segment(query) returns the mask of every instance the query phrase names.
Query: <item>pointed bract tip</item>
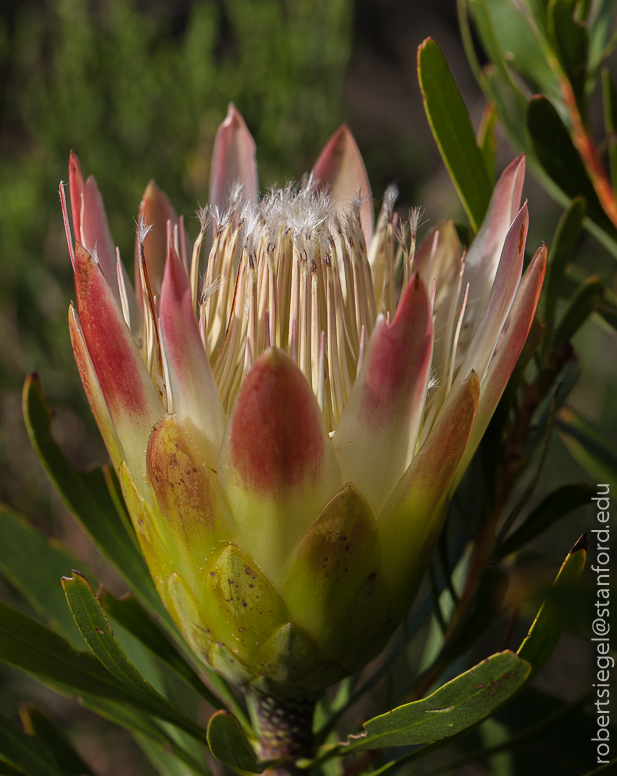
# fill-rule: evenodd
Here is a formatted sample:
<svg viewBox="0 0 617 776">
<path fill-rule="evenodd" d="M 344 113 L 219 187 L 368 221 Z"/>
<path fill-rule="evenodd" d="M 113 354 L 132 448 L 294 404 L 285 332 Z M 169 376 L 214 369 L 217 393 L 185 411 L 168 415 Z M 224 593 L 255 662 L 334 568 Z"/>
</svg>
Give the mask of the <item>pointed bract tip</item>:
<svg viewBox="0 0 617 776">
<path fill-rule="evenodd" d="M 69 170 L 73 170 L 77 172 L 81 173 L 81 167 L 79 159 L 76 153 L 71 149 L 69 156 Z"/>
<path fill-rule="evenodd" d="M 142 201 L 147 198 L 151 198 L 157 196 L 161 191 L 153 178 L 148 183 L 145 189 L 143 194 Z"/>
<path fill-rule="evenodd" d="M 233 102 L 229 102 L 226 117 L 222 123 L 222 126 L 229 127 L 235 121 L 239 121 L 245 123 L 243 118 L 241 114 L 238 110 Z"/>
</svg>

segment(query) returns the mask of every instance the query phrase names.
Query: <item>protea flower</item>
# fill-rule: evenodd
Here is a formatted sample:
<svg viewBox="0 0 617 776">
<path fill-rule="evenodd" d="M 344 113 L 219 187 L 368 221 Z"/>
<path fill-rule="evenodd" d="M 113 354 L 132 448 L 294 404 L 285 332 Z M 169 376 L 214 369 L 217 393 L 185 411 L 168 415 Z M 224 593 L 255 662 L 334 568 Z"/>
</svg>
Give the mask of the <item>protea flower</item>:
<svg viewBox="0 0 617 776">
<path fill-rule="evenodd" d="M 526 204 L 519 209 L 525 159 L 514 160 L 497 183 L 485 221 L 467 253 L 462 252 L 452 221 L 441 222 L 416 250 L 417 212 L 406 226 L 393 213 L 395 191 L 388 190 L 373 234 L 373 206 L 363 161 L 347 127 L 334 133 L 304 184 L 271 191 L 259 201 L 254 141 L 233 105 L 218 132 L 213 158 L 210 208 L 201 212 L 201 231 L 192 249 L 182 221 L 153 182 L 146 188 L 138 218 L 134 291 L 110 237 L 102 201 L 92 176 L 84 183 L 76 155 L 70 158 L 70 192 L 76 246 L 69 245 L 75 273 L 78 314 L 71 304 L 69 320 L 72 342 L 84 387 L 122 486 L 138 538 L 161 597 L 187 640 L 207 663 L 246 690 L 258 696 L 308 698 L 362 666 L 381 650 L 413 599 L 442 525 L 447 502 L 480 440 L 521 351 L 534 314 L 545 268 L 546 250 L 539 249 L 521 281 L 528 217 Z M 208 218 L 212 220 L 212 245 L 204 272 L 198 266 Z"/>
</svg>

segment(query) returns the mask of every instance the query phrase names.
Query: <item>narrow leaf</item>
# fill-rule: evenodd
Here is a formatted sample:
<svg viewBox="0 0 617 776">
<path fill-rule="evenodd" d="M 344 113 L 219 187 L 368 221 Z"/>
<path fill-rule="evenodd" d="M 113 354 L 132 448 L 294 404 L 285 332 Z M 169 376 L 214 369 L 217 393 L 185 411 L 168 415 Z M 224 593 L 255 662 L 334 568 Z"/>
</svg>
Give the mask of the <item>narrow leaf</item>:
<svg viewBox="0 0 617 776">
<path fill-rule="evenodd" d="M 62 691 L 73 696 L 83 691 L 93 695 L 130 703 L 135 700 L 129 691 L 111 675 L 91 653 L 74 649 L 67 640 L 39 622 L 0 601 L 0 659 L 16 667 L 37 675 L 55 685 L 59 685 Z"/>
<path fill-rule="evenodd" d="M 365 732 L 362 736 L 350 737 L 349 745 L 340 751 L 350 751 L 430 743 L 454 735 L 484 719 L 522 687 L 531 669 L 529 664 L 510 651 L 506 651 L 494 655 L 444 685 L 429 697 L 400 707 L 364 723 Z"/>
<path fill-rule="evenodd" d="M 589 55 L 588 70 L 591 74 L 595 74 L 602 63 L 612 52 L 617 42 L 615 35 L 611 36 L 615 11 L 614 0 L 595 0 L 593 12 L 593 17 L 589 17 Z"/>
<path fill-rule="evenodd" d="M 117 494 L 112 498 L 108 485 L 109 478 L 113 482 L 115 476 L 106 466 L 86 472 L 80 472 L 70 464 L 53 438 L 50 427 L 53 413 L 46 401 L 41 380 L 37 375 L 33 374 L 26 379 L 23 392 L 23 408 L 26 425 L 32 444 L 45 470 L 67 506 L 92 537 L 103 554 L 119 572 L 133 592 L 146 604 L 171 624 L 170 619 L 160 600 L 151 578 L 145 561 L 137 549 L 133 539 L 127 532 L 125 525 L 114 504 Z"/>
<path fill-rule="evenodd" d="M 616 232 L 615 228 L 603 209 L 578 151 L 573 143 L 569 132 L 555 108 L 547 98 L 542 96 L 534 96 L 528 103 L 526 118 L 526 124 L 532 146 L 539 161 L 546 173 L 561 190 L 571 199 L 582 195 L 587 203 L 588 216 L 614 240 Z"/>
<path fill-rule="evenodd" d="M 144 679 L 136 668 L 131 664 L 114 635 L 108 621 L 87 580 L 78 572 L 74 571 L 71 579 L 66 578 L 62 580 L 67 599 L 77 625 L 92 651 L 110 673 L 126 687 L 149 703 L 158 717 L 168 721 L 187 732 L 198 740 L 205 741 L 206 737 L 204 730 L 174 707 Z"/>
<path fill-rule="evenodd" d="M 171 668 L 202 697 L 216 709 L 223 708 L 221 701 L 205 686 L 197 673 L 182 655 L 157 623 L 148 613 L 134 596 L 130 594 L 120 599 L 116 598 L 104 588 L 97 596 L 102 607 L 106 613 L 135 637 L 155 655 Z"/>
<path fill-rule="evenodd" d="M 477 146 L 474 131 L 465 105 L 443 54 L 433 39 L 427 38 L 418 48 L 418 73 L 426 114 L 438 147 L 474 230 L 477 231 L 487 211 L 492 189 L 482 152 Z"/>
<path fill-rule="evenodd" d="M 239 722 L 231 713 L 224 711 L 217 711 L 209 720 L 207 731 L 208 744 L 213 755 L 220 761 L 232 767 L 253 773 L 260 773 L 265 768 L 258 763 L 254 750 L 245 735 Z"/>
<path fill-rule="evenodd" d="M 125 728 L 131 732 L 141 745 L 144 739 L 152 742 L 182 763 L 189 766 L 193 772 L 202 776 L 211 776 L 205 764 L 198 760 L 166 732 L 162 730 L 159 724 L 149 715 L 127 705 L 82 694 L 80 698 L 82 705 L 115 724 Z"/>
<path fill-rule="evenodd" d="M 542 606 L 532 625 L 528 635 L 522 643 L 517 653 L 522 658 L 530 663 L 532 668 L 527 680 L 533 679 L 548 660 L 558 641 L 565 623 L 565 614 L 562 608 L 557 607 L 555 603 L 549 599 Z M 587 541 L 585 533 L 577 542 L 566 558 L 554 582 L 554 587 L 571 586 L 577 583 L 582 576 L 587 554 Z"/>
<path fill-rule="evenodd" d="M 585 115 L 585 87 L 588 43 L 586 25 L 575 18 L 576 9 L 579 4 L 579 0 L 551 0 L 548 6 L 547 22 L 548 38 L 566 76 L 570 82 L 581 115 Z"/>
<path fill-rule="evenodd" d="M 608 155 L 613 191 L 617 191 L 617 90 L 608 69 L 602 70 L 602 86 L 604 117 L 605 130 L 607 134 L 608 151 Z"/>
<path fill-rule="evenodd" d="M 4 761 L 0 759 L 0 776 L 27 776 L 23 770 L 15 768 Z M 2 756 L 0 753 L 0 757 Z"/>
<path fill-rule="evenodd" d="M 595 493 L 595 489 L 592 485 L 585 483 L 571 483 L 559 487 L 543 499 L 540 503 L 529 515 L 523 524 L 507 538 L 497 553 L 497 559 L 501 559 L 523 547 L 547 530 L 552 525 L 579 507 L 589 504 L 591 498 Z"/>
<path fill-rule="evenodd" d="M 611 489 L 617 490 L 617 440 L 602 430 L 571 408 L 567 407 L 559 411 L 557 418 L 556 425 L 562 439 L 575 459 L 595 482 L 609 484 Z"/>
<path fill-rule="evenodd" d="M 140 692 L 121 682 L 106 669 L 97 657 L 89 652 L 75 650 L 68 641 L 37 621 L 0 601 L 0 660 L 33 674 L 59 691 L 72 697 L 103 699 L 127 705 L 147 714 L 169 722 L 184 730 L 199 741 L 205 741 L 205 731 L 171 707 L 166 701 L 160 703 L 144 691 Z"/>
<path fill-rule="evenodd" d="M 134 737 L 141 749 L 152 764 L 160 776 L 189 776 L 192 774 L 200 774 L 204 776 L 211 776 L 205 765 L 191 761 L 189 762 L 179 756 L 177 751 L 169 744 L 163 745 L 145 736 L 138 733 L 133 733 Z M 191 770 L 186 770 L 188 765 Z"/>
<path fill-rule="evenodd" d="M 581 197 L 577 197 L 571 201 L 568 207 L 561 216 L 554 235 L 549 253 L 547 277 L 545 282 L 544 321 L 550 327 L 554 327 L 558 299 L 560 295 L 564 275 L 567 265 L 571 260 L 581 232 L 586 209 L 586 201 Z"/>
<path fill-rule="evenodd" d="M 560 94 L 557 78 L 547 59 L 546 52 L 547 48 L 540 30 L 532 23 L 527 14 L 509 0 L 470 0 L 469 6 L 483 44 L 493 65 L 497 68 L 499 75 L 507 81 L 509 88 L 516 91 L 517 101 L 522 95 L 519 86 L 512 77 L 512 70 L 517 71 L 532 85 L 532 90 L 547 94 L 550 98 L 559 98 Z"/>
<path fill-rule="evenodd" d="M 21 770 L 28 776 L 63 776 L 54 763 L 48 753 L 40 743 L 25 733 L 4 716 L 0 715 L 0 759 Z M 2 771 L 2 765 L 0 765 L 0 774 Z"/>
<path fill-rule="evenodd" d="M 67 776 L 92 776 L 92 771 L 77 752 L 67 738 L 45 714 L 34 705 L 29 704 L 20 708 L 20 715 L 24 729 L 28 735 L 33 736 L 39 741 L 43 743 L 51 753 L 55 761 L 63 773 Z"/>
<path fill-rule="evenodd" d="M 579 329 L 591 315 L 601 302 L 604 290 L 604 280 L 599 276 L 592 276 L 583 282 L 575 292 L 561 318 L 554 335 L 554 346 L 569 342 Z"/>
<path fill-rule="evenodd" d="M 80 563 L 75 556 L 58 542 L 51 543 L 49 539 L 33 527 L 21 516 L 7 507 L 0 506 L 0 571 L 25 597 L 37 612 L 45 618 L 52 626 L 56 627 L 78 648 L 83 646 L 83 638 L 76 627 L 62 590 L 60 580 Z"/>
</svg>

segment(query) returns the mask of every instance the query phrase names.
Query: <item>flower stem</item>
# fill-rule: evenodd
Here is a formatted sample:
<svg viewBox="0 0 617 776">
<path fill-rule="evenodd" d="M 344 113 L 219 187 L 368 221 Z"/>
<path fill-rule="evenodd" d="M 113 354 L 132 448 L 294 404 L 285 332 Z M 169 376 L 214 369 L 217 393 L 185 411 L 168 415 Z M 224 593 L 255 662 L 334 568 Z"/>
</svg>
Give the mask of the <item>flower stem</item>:
<svg viewBox="0 0 617 776">
<path fill-rule="evenodd" d="M 254 698 L 259 723 L 261 754 L 262 759 L 280 760 L 280 765 L 268 770 L 268 774 L 280 776 L 297 776 L 300 772 L 295 765 L 296 760 L 313 757 L 315 745 L 312 726 L 316 698 L 308 696 L 282 697 L 258 694 Z"/>
</svg>

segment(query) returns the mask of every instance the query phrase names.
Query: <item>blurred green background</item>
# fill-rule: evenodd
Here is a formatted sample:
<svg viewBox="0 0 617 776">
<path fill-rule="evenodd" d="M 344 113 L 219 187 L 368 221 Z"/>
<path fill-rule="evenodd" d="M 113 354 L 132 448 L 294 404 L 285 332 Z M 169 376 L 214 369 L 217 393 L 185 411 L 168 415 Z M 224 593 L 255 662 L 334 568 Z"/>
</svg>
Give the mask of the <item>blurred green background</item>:
<svg viewBox="0 0 617 776">
<path fill-rule="evenodd" d="M 49 534 L 63 540 L 92 564 L 97 562 L 89 544 L 50 487 L 27 441 L 21 414 L 21 385 L 33 368 L 42 375 L 50 403 L 57 411 L 55 434 L 71 459 L 84 465 L 107 458 L 89 413 L 71 351 L 66 320 L 73 285 L 57 194 L 58 181 L 66 179 L 69 150 L 77 151 L 85 175 L 94 174 L 106 203 L 111 229 L 128 268 L 132 268 L 134 220 L 145 185 L 152 177 L 166 191 L 194 237 L 199 229 L 191 217 L 198 204 L 207 201 L 211 150 L 216 130 L 232 100 L 242 113 L 256 141 L 261 187 L 300 178 L 312 165 L 325 142 L 342 121 L 347 121 L 362 150 L 376 199 L 392 181 L 400 188 L 399 210 L 418 204 L 426 208 L 427 229 L 444 217 L 460 217 L 462 210 L 431 136 L 422 107 L 415 69 L 416 48 L 425 36 L 433 35 L 445 52 L 477 127 L 485 103 L 467 66 L 459 41 L 455 0 L 420 3 L 395 0 L 26 0 L 0 2 L 0 500 L 13 506 Z M 586 327 L 575 342 L 585 372 L 571 403 L 616 433 L 617 347 L 614 334 L 595 323 Z M 82 744 L 92 747 L 100 774 L 110 773 L 122 763 L 122 775 L 150 773 L 125 734 L 109 727 L 101 744 L 99 723 L 80 710 Z M 558 660 L 550 664 L 541 685 L 569 698 L 585 687 L 589 674 L 581 639 L 567 635 Z M 72 719 L 74 705 L 1 670 L 1 709 L 10 714 L 20 700 L 34 693 L 61 718 Z M 524 192 L 531 202 L 530 250 L 550 239 L 561 210 L 529 179 Z M 556 437 L 536 500 L 562 482 L 586 478 Z M 563 558 L 590 519 L 579 510 L 548 535 L 542 549 Z M 614 261 L 589 237 L 580 246 L 580 264 L 614 282 Z M 497 162 L 502 169 L 515 153 L 500 139 Z M 112 590 L 117 583 L 108 569 L 95 569 Z M 0 596 L 15 602 L 15 593 L 0 581 Z"/>
</svg>

